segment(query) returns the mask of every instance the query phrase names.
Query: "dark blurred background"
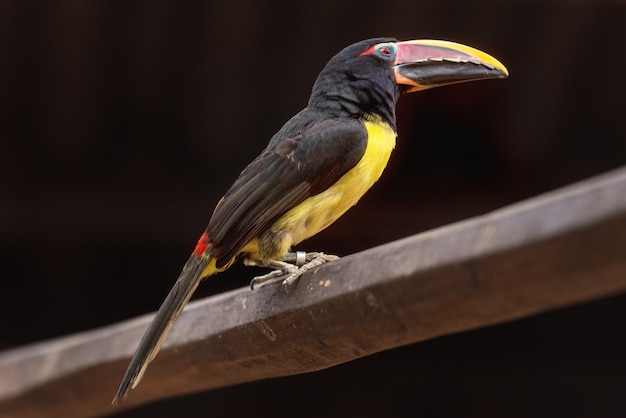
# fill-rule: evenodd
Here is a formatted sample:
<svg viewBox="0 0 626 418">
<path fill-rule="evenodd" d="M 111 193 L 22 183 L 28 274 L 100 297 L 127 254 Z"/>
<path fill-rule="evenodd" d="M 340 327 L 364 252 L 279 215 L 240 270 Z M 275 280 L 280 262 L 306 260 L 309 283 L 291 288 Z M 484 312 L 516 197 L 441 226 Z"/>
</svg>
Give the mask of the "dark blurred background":
<svg viewBox="0 0 626 418">
<path fill-rule="evenodd" d="M 511 78 L 453 86 L 402 97 L 398 105 L 398 143 L 385 175 L 363 200 L 331 228 L 298 247 L 343 255 L 486 212 L 626 164 L 625 84 L 626 2 L 615 0 L 507 1 L 485 0 L 257 2 L 251 0 L 191 1 L 5 1 L 0 1 L 0 294 L 0 348 L 7 348 L 109 324 L 157 309 L 207 222 L 215 204 L 240 171 L 262 150 L 270 136 L 293 114 L 305 106 L 314 79 L 329 58 L 349 43 L 370 37 L 393 36 L 400 39 L 439 38 L 466 43 L 496 56 L 509 68 Z M 530 416 L 609 417 L 626 415 L 622 400 L 626 381 L 626 296 L 620 296 L 503 325 L 439 339 L 383 353 L 318 373 L 261 382 L 179 398 L 121 413 L 117 417 L 218 416 L 435 416 L 517 417 Z M 201 286 L 198 297 L 246 285 L 258 271 L 237 266 Z"/>
</svg>

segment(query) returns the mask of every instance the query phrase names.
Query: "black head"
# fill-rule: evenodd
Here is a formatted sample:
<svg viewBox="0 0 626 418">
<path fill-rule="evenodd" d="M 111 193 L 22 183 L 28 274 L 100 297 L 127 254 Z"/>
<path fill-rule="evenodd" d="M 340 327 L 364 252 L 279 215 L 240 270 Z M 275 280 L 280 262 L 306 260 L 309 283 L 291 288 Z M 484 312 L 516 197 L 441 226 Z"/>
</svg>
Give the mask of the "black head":
<svg viewBox="0 0 626 418">
<path fill-rule="evenodd" d="M 492 78 L 502 78 L 508 76 L 508 71 L 497 59 L 477 49 L 464 45 L 448 41 L 432 40 L 415 40 L 399 42 L 392 38 L 375 38 L 356 43 L 345 48 L 330 60 L 320 74 L 314 86 L 308 106 L 332 116 L 362 117 L 369 114 L 379 116 L 395 129 L 395 105 L 401 92 L 412 92 L 455 83 Z"/>
<path fill-rule="evenodd" d="M 326 65 L 316 80 L 309 102 L 309 106 L 339 116 L 362 117 L 367 114 L 378 115 L 395 129 L 395 107 L 399 94 L 393 69 L 395 62 L 395 38 L 374 38 L 350 45 L 333 57 Z"/>
</svg>

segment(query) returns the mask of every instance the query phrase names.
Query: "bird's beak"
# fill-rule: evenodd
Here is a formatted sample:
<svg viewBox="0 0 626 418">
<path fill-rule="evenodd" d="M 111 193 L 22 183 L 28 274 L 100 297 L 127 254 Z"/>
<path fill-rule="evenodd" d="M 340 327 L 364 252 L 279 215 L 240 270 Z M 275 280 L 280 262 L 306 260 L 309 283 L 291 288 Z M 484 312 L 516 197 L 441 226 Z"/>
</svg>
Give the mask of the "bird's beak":
<svg viewBox="0 0 626 418">
<path fill-rule="evenodd" d="M 481 79 L 498 78 L 504 78 L 508 76 L 508 72 L 504 65 L 493 57 L 481 51 L 471 47 L 453 42 L 437 40 L 412 40 L 396 43 L 397 49 L 396 61 L 394 67 L 396 81 L 402 92 L 411 92 L 444 85 Z"/>
</svg>

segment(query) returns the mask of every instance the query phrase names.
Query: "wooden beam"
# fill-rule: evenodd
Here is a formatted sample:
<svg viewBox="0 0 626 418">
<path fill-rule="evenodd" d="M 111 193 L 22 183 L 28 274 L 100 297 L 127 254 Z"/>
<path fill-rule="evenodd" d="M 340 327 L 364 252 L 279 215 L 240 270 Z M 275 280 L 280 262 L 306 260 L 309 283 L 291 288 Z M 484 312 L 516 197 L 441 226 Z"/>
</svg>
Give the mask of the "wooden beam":
<svg viewBox="0 0 626 418">
<path fill-rule="evenodd" d="M 290 294 L 285 294 L 278 282 L 266 284 L 253 291 L 243 288 L 191 303 L 174 326 L 162 350 L 140 383 L 120 409 L 187 393 L 228 386 L 239 383 L 318 370 L 381 351 L 443 335 L 507 321 L 569 305 L 626 292 L 626 168 L 490 213 L 346 257 L 306 273 Z M 147 315 L 118 324 L 0 353 L 0 410 L 4 416 L 35 417 L 63 416 L 70 417 L 105 415 L 116 411 L 109 405 L 126 365 L 152 315 Z"/>
</svg>

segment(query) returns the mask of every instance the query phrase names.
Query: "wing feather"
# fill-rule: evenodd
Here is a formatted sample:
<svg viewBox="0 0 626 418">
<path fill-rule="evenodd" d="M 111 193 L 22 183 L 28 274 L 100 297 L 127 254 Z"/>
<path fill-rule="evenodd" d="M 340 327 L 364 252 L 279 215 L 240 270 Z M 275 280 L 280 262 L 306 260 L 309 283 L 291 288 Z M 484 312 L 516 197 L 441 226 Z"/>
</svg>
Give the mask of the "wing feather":
<svg viewBox="0 0 626 418">
<path fill-rule="evenodd" d="M 309 197 L 323 191 L 339 180 L 343 175 L 356 165 L 363 155 L 367 144 L 367 132 L 362 122 L 356 119 L 339 118 L 325 120 L 312 124 L 294 135 L 288 135 L 282 131 L 284 138 L 273 138 L 267 149 L 244 170 L 217 206 L 206 230 L 211 238 L 212 253 L 218 260 L 218 266 L 227 263 L 240 252 L 245 245 L 268 228 L 282 215 Z"/>
</svg>

